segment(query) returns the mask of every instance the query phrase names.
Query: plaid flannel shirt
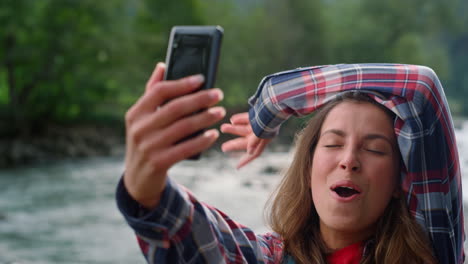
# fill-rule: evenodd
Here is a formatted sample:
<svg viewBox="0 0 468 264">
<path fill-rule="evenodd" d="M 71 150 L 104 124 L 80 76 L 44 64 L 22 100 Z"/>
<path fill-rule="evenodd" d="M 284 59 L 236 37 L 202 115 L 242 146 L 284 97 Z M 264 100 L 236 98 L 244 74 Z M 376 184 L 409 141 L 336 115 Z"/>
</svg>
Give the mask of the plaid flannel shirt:
<svg viewBox="0 0 468 264">
<path fill-rule="evenodd" d="M 276 233 L 269 233 L 262 235 L 257 235 L 250 229 L 234 221 L 221 211 L 199 201 L 186 189 L 169 178 L 158 207 L 152 211 L 145 211 L 128 193 L 121 179 L 116 192 L 117 203 L 119 208 L 128 223 L 135 231 L 140 248 L 148 263 L 166 263 L 170 264 L 185 263 L 233 264 L 252 263 L 276 264 L 281 263 L 283 256 L 283 242 Z"/>
<path fill-rule="evenodd" d="M 302 68 L 270 75 L 263 79 L 256 93 L 249 101 L 251 108 L 249 112 L 252 127 L 258 137 L 272 137 L 278 133 L 280 125 L 292 115 L 307 115 L 345 90 L 361 90 L 394 112 L 398 117 L 394 125 L 399 145 L 406 169 L 401 172 L 402 184 L 410 210 L 416 219 L 431 236 L 436 256 L 442 264 L 464 263 L 463 243 L 464 239 L 460 167 L 451 117 L 442 87 L 435 73 L 427 67 L 408 65 L 370 64 L 353 64 Z M 249 229 L 237 223 L 220 211 L 199 201 L 187 190 L 169 179 L 158 208 L 150 212 L 143 210 L 127 193 L 121 180 L 117 192 L 117 203 L 128 223 L 135 231 L 143 253 L 149 263 L 281 263 L 283 259 L 283 243 L 276 233 L 256 235 Z"/>
</svg>

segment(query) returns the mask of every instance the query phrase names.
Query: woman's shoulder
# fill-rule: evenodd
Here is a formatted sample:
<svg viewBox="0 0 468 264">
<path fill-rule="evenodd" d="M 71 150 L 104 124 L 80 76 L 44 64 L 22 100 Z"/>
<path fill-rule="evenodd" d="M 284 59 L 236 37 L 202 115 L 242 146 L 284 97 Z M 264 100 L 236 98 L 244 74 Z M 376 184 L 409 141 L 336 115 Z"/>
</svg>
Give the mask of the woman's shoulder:
<svg viewBox="0 0 468 264">
<path fill-rule="evenodd" d="M 268 232 L 268 233 L 257 235 L 257 238 L 262 251 L 263 257 L 264 255 L 267 259 L 267 263 L 281 263 L 281 262 L 283 258 L 283 253 L 284 244 L 283 240 L 280 235 L 275 232 Z"/>
<path fill-rule="evenodd" d="M 275 232 L 269 232 L 262 234 L 258 234 L 257 237 L 263 241 L 270 243 L 274 243 L 273 244 L 282 246 L 283 244 L 283 240 L 279 234 Z"/>
</svg>

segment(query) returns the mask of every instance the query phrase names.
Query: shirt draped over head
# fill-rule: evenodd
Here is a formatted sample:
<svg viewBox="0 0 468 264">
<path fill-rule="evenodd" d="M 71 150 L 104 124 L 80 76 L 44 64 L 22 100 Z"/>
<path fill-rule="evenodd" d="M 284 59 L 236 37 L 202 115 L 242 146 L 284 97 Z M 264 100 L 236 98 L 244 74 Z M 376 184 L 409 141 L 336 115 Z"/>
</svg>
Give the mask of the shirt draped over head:
<svg viewBox="0 0 468 264">
<path fill-rule="evenodd" d="M 394 127 L 405 168 L 401 172 L 402 187 L 411 213 L 431 238 L 435 254 L 441 264 L 462 264 L 464 259 L 463 245 L 464 235 L 463 207 L 459 161 L 451 116 L 441 83 L 431 68 L 413 65 L 379 64 L 343 64 L 302 68 L 269 75 L 262 80 L 256 93 L 249 101 L 251 106 L 249 114 L 252 127 L 257 137 L 268 138 L 277 135 L 281 124 L 292 115 L 300 116 L 309 114 L 344 91 L 360 90 L 395 113 L 397 117 Z M 197 200 L 195 196 L 169 178 L 158 207 L 152 211 L 143 210 L 128 194 L 121 180 L 116 195 L 118 206 L 128 223 L 135 231 L 143 253 L 149 263 L 292 263 L 291 256 L 283 255 L 283 242 L 276 232 L 258 236 L 250 229 L 238 223 L 219 210 Z"/>
<path fill-rule="evenodd" d="M 263 138 L 274 137 L 278 132 L 281 124 L 292 115 L 300 116 L 309 114 L 341 93 L 352 90 L 362 91 L 395 113 L 397 117 L 394 128 L 405 167 L 401 173 L 402 188 L 405 193 L 409 209 L 415 218 L 431 238 L 436 256 L 441 263 L 463 263 L 464 254 L 463 249 L 464 235 L 463 206 L 459 160 L 451 115 L 442 85 L 433 70 L 425 66 L 386 64 L 342 64 L 338 65 L 307 67 L 269 75 L 262 80 L 256 93 L 249 101 L 251 108 L 249 112 L 250 121 L 256 135 Z"/>
</svg>

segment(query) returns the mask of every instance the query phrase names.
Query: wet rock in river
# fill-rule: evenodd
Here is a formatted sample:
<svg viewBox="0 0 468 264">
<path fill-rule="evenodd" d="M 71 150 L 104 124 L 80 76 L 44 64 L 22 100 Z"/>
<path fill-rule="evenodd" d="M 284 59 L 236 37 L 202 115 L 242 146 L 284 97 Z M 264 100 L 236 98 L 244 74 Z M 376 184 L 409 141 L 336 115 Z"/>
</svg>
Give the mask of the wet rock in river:
<svg viewBox="0 0 468 264">
<path fill-rule="evenodd" d="M 277 174 L 280 170 L 280 169 L 271 165 L 269 165 L 265 167 L 262 171 L 263 173 L 268 174 Z"/>
<path fill-rule="evenodd" d="M 245 181 L 241 184 L 245 187 L 248 187 L 249 188 L 253 186 L 253 185 L 252 181 L 248 180 Z"/>
</svg>

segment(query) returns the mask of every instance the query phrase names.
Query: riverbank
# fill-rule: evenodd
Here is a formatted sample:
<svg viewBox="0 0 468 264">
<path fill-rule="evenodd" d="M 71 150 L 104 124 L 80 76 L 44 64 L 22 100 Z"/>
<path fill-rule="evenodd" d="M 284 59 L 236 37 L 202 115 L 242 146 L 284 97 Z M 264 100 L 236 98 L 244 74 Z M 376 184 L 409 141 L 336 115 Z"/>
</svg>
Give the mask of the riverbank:
<svg viewBox="0 0 468 264">
<path fill-rule="evenodd" d="M 11 168 L 33 165 L 58 162 L 62 160 L 81 158 L 117 156 L 123 156 L 125 151 L 125 130 L 123 122 L 114 122 L 110 124 L 96 124 L 92 123 L 84 124 L 49 124 L 43 127 L 40 131 L 36 131 L 27 136 L 14 135 L 4 136 L 0 136 L 0 169 Z M 289 121 L 282 126 L 280 137 L 277 138 L 270 147 L 277 151 L 283 151 L 288 150 L 293 141 L 294 133 L 300 124 L 299 118 L 294 121 Z M 203 155 L 208 155 L 212 152 L 219 152 L 222 143 L 235 137 L 221 133 L 220 138 L 211 149 Z M 218 123 L 215 127 L 219 129 L 219 125 L 223 123 L 228 123 L 232 114 L 246 111 L 247 110 L 239 107 L 234 109 L 229 109 L 225 119 Z"/>
<path fill-rule="evenodd" d="M 72 125 L 62 125 L 52 124 L 47 126 L 35 134 L 24 136 L 19 135 L 6 138 L 0 138 L 0 168 L 5 168 L 18 167 L 26 165 L 38 164 L 73 158 L 109 156 L 123 155 L 124 151 L 125 138 L 124 129 L 117 126 L 92 125 L 88 124 Z"/>
</svg>

